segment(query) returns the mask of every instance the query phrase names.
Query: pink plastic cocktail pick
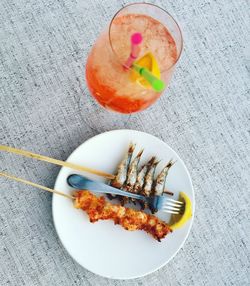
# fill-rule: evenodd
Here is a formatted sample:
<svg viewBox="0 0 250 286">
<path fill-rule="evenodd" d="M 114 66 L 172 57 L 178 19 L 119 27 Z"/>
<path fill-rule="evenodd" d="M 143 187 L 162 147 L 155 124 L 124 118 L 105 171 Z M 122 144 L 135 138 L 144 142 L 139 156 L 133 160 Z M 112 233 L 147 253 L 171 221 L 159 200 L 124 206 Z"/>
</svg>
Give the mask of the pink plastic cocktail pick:
<svg viewBox="0 0 250 286">
<path fill-rule="evenodd" d="M 133 33 L 131 37 L 131 50 L 130 54 L 128 58 L 124 64 L 124 68 L 127 69 L 131 67 L 133 63 L 137 58 L 139 54 L 140 50 L 139 44 L 141 43 L 143 38 L 142 37 L 141 33 Z"/>
</svg>

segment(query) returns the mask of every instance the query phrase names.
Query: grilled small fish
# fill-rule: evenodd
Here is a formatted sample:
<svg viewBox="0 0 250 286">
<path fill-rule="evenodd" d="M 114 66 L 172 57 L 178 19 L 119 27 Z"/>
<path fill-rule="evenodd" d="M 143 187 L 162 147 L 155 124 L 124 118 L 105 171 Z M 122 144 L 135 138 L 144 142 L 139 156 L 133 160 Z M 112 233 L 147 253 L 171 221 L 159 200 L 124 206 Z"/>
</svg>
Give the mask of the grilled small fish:
<svg viewBox="0 0 250 286">
<path fill-rule="evenodd" d="M 132 192 L 135 184 L 136 182 L 137 175 L 138 171 L 138 166 L 141 156 L 143 152 L 143 150 L 141 150 L 133 160 L 129 166 L 128 170 L 126 183 L 124 185 L 123 190 L 128 192 Z M 130 198 L 124 197 L 123 197 L 121 201 L 122 205 L 124 205 L 130 201 Z"/>
<path fill-rule="evenodd" d="M 133 188 L 136 182 L 138 170 L 138 166 L 141 156 L 143 152 L 143 150 L 141 150 L 134 159 L 130 165 L 128 171 L 126 183 L 124 189 L 125 190 L 129 192 L 132 192 L 133 190 Z"/>
<path fill-rule="evenodd" d="M 117 173 L 115 177 L 111 182 L 110 185 L 116 188 L 120 188 L 119 189 L 123 186 L 126 181 L 127 177 L 128 169 L 133 153 L 134 149 L 135 149 L 135 145 L 131 143 L 129 146 L 129 147 L 128 151 L 123 159 L 118 166 L 117 171 Z"/>
<path fill-rule="evenodd" d="M 122 160 L 118 166 L 117 171 L 117 172 L 114 179 L 110 182 L 110 185 L 116 188 L 117 188 L 121 189 L 126 181 L 127 177 L 128 169 L 133 153 L 135 148 L 135 145 L 131 143 L 130 144 L 128 150 L 125 156 Z M 118 197 L 110 194 L 107 194 L 107 196 L 109 199 L 113 199 Z M 123 199 L 121 198 L 120 198 L 121 200 Z"/>
<path fill-rule="evenodd" d="M 150 167 L 145 177 L 144 185 L 142 189 L 141 194 L 147 197 L 149 197 L 152 191 L 152 189 L 154 177 L 156 167 L 159 162 L 159 161 L 154 160 L 153 164 Z M 144 203 L 146 202 L 141 202 L 141 205 L 142 209 L 149 207 Z"/>
<path fill-rule="evenodd" d="M 152 191 L 152 195 L 154 195 L 161 196 L 164 192 L 165 184 L 169 169 L 173 166 L 174 163 L 171 159 L 167 164 L 162 170 L 157 177 L 154 183 L 153 189 Z"/>
<path fill-rule="evenodd" d="M 150 196 L 152 188 L 154 176 L 156 167 L 159 162 L 154 160 L 153 164 L 150 167 L 145 177 L 145 180 L 143 188 L 141 194 L 147 197 Z"/>
<path fill-rule="evenodd" d="M 155 160 L 155 157 L 153 157 L 143 166 L 142 167 L 137 176 L 135 186 L 134 184 L 133 192 L 138 194 L 142 192 L 142 189 L 145 181 L 145 177 L 150 167 L 151 167 Z"/>
</svg>

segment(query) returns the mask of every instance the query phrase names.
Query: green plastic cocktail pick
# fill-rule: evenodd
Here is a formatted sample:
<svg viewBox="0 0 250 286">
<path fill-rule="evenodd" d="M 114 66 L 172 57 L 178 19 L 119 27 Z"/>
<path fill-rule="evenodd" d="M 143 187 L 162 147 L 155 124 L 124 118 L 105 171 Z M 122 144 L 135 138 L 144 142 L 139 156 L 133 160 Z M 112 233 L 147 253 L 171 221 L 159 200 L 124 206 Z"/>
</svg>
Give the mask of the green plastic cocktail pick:
<svg viewBox="0 0 250 286">
<path fill-rule="evenodd" d="M 160 92 L 164 90 L 165 86 L 165 83 L 160 79 L 155 76 L 146 68 L 142 67 L 139 65 L 134 63 L 132 66 L 133 69 L 137 72 L 146 80 L 147 80 L 152 87 L 156 92 Z"/>
</svg>

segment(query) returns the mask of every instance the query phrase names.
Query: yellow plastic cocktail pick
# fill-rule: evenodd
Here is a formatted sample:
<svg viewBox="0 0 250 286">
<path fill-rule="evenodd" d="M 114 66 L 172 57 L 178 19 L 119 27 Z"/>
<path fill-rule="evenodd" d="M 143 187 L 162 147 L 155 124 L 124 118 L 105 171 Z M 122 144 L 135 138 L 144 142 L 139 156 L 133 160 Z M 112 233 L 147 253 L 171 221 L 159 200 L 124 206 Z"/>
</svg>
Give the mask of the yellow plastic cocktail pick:
<svg viewBox="0 0 250 286">
<path fill-rule="evenodd" d="M 160 75 L 161 76 L 159 67 L 157 61 L 151 52 L 146 53 L 146 54 L 136 61 L 134 63 L 140 66 L 149 70 L 155 77 L 160 79 Z M 130 78 L 131 80 L 140 84 L 144 87 L 147 88 L 151 88 L 151 85 L 144 77 L 134 70 L 132 70 L 130 74 Z"/>
</svg>

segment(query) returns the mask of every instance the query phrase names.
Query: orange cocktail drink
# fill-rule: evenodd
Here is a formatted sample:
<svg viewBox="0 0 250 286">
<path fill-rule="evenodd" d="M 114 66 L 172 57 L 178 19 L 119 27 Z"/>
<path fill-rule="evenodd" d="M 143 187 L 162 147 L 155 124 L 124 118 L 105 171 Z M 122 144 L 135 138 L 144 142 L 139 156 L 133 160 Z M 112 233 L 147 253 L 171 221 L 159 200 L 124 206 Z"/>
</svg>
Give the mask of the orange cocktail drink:
<svg viewBox="0 0 250 286">
<path fill-rule="evenodd" d="M 109 26 L 99 37 L 93 47 L 88 57 L 86 68 L 86 76 L 88 87 L 93 97 L 105 108 L 114 111 L 127 114 L 137 112 L 145 109 L 155 102 L 163 92 L 156 92 L 143 78 L 135 75 L 133 69 L 124 69 L 124 64 L 130 52 L 131 47 L 130 38 L 133 33 L 140 33 L 144 39 L 140 45 L 140 54 L 139 58 L 150 53 L 158 66 L 161 80 L 164 81 L 166 86 L 168 85 L 176 63 L 180 56 L 182 48 L 182 36 L 179 27 L 173 18 L 166 12 L 157 6 L 149 4 L 142 3 L 128 5 L 119 11 L 114 17 Z"/>
</svg>

